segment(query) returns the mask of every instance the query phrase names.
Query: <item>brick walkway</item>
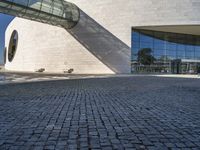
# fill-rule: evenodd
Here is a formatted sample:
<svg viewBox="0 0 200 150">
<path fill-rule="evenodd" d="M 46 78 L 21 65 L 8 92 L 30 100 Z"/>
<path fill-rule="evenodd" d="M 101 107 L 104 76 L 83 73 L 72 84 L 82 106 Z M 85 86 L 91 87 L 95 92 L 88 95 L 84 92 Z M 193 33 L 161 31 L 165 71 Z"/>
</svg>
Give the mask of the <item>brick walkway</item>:
<svg viewBox="0 0 200 150">
<path fill-rule="evenodd" d="M 151 150 L 180 149 L 185 150 L 189 149 L 200 150 L 200 79 L 194 79 L 163 78 L 155 77 L 114 77 L 113 78 L 83 79 L 32 83 L 16 84 L 0 85 L 0 150 L 9 149 L 27 150 L 30 149 L 38 150 L 47 149 L 73 150 L 77 149 L 86 150 L 90 149 L 99 150 L 121 149 L 132 150 L 136 149 L 141 150 L 147 149 Z"/>
</svg>

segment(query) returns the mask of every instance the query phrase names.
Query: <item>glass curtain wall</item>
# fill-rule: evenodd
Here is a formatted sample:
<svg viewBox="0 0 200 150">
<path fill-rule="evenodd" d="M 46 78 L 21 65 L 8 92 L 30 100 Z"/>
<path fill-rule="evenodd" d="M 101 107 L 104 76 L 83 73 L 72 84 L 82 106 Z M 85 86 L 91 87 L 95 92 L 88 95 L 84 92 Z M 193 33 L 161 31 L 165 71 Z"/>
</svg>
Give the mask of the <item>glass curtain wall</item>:
<svg viewBox="0 0 200 150">
<path fill-rule="evenodd" d="M 53 25 L 60 26 L 66 28 L 71 28 L 76 25 L 79 20 L 80 15 L 79 12 L 79 8 L 75 5 L 71 3 L 67 2 L 63 0 L 0 0 L 0 12 L 3 13 L 32 20 L 41 22 Z"/>
<path fill-rule="evenodd" d="M 200 72 L 200 36 L 189 35 L 183 34 L 170 33 L 154 31 L 144 30 L 133 29 L 132 34 L 132 73 L 169 73 L 180 74 L 178 73 L 187 74 L 195 74 Z"/>
</svg>

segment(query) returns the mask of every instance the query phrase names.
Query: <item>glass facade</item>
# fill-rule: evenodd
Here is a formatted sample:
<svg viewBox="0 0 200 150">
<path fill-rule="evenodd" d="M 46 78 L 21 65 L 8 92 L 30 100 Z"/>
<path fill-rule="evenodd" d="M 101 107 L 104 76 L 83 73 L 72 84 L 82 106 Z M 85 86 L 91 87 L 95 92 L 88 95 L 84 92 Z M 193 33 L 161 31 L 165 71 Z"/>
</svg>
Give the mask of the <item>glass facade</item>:
<svg viewBox="0 0 200 150">
<path fill-rule="evenodd" d="M 63 27 L 67 29 L 71 28 L 76 25 L 79 20 L 80 15 L 79 8 L 75 5 L 71 3 L 67 2 L 63 0 L 0 0 L 0 13 L 3 13 L 23 18 L 49 24 Z"/>
<path fill-rule="evenodd" d="M 132 72 L 135 73 L 173 73 L 177 74 L 182 73 L 198 73 L 200 70 L 200 36 L 181 34 L 161 32 L 156 31 L 144 30 L 133 29 L 132 32 Z"/>
</svg>

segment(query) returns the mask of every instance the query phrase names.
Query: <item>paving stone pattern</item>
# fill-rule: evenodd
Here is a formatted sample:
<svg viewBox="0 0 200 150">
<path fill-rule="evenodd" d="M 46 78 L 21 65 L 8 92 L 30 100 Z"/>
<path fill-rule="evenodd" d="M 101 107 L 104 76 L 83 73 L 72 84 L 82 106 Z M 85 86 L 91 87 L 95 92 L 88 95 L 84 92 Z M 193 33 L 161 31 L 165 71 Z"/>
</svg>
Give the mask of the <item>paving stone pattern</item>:
<svg viewBox="0 0 200 150">
<path fill-rule="evenodd" d="M 40 150 L 44 149 L 49 150 L 74 150 L 78 149 L 83 150 L 110 150 L 114 149 L 119 150 L 132 150 L 136 149 L 141 150 L 190 150 L 200 150 L 200 79 L 188 79 L 170 78 L 135 76 L 134 77 L 115 77 L 91 79 L 80 79 L 57 81 L 49 81 L 33 83 L 14 84 L 0 85 L 0 150 Z"/>
</svg>

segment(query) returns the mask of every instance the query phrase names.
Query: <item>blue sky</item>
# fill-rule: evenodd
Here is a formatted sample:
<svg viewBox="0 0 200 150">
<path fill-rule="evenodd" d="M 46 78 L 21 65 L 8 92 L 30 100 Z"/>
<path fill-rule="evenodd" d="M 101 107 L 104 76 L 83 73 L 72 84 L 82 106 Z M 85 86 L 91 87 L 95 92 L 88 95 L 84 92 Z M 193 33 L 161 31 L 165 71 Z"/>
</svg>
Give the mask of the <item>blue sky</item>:
<svg viewBox="0 0 200 150">
<path fill-rule="evenodd" d="M 3 53 L 5 41 L 5 31 L 8 25 L 12 20 L 14 17 L 6 15 L 0 13 L 0 64 L 4 63 L 3 62 Z"/>
</svg>

